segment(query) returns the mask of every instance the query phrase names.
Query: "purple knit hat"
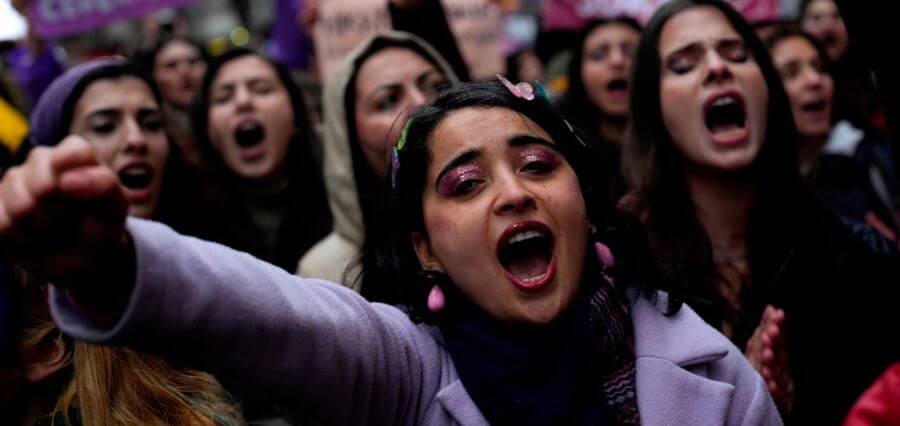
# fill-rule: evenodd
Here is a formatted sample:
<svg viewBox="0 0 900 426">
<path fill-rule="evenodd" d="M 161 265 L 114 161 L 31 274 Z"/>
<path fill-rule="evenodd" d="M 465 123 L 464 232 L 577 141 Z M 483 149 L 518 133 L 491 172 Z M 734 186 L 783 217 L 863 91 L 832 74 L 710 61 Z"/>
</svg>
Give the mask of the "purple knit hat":
<svg viewBox="0 0 900 426">
<path fill-rule="evenodd" d="M 109 57 L 89 61 L 71 68 L 52 82 L 42 94 L 31 114 L 30 125 L 29 143 L 33 146 L 55 146 L 65 137 L 70 123 L 61 123 L 65 119 L 71 119 L 71 117 L 65 118 L 66 109 L 73 108 L 71 96 L 82 81 L 105 67 L 124 65 L 125 59 Z"/>
</svg>

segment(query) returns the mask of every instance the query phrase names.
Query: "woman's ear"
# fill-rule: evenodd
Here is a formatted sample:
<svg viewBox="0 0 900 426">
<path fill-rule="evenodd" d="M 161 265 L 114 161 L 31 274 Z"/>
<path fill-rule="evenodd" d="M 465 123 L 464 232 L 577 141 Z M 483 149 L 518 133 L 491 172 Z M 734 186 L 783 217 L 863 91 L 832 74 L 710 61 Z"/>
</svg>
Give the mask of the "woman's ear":
<svg viewBox="0 0 900 426">
<path fill-rule="evenodd" d="M 70 354 L 60 332 L 47 333 L 36 345 L 24 349 L 23 353 L 24 369 L 24 377 L 27 382 L 32 383 L 40 383 L 53 375 L 65 367 L 69 362 L 70 358 Z"/>
<path fill-rule="evenodd" d="M 420 265 L 423 270 L 444 273 L 444 269 L 441 263 L 434 255 L 431 248 L 430 241 L 425 234 L 418 232 L 413 232 L 411 237 L 413 246 L 419 261 Z"/>
</svg>

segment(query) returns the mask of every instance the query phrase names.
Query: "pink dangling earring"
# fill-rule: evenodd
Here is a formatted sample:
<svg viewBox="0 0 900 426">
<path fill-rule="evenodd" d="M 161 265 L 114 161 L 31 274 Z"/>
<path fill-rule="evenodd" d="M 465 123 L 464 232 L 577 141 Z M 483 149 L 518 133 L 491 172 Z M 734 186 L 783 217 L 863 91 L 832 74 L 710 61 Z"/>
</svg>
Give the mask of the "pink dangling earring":
<svg viewBox="0 0 900 426">
<path fill-rule="evenodd" d="M 427 306 L 430 311 L 436 313 L 440 312 L 444 309 L 445 303 L 445 297 L 442 291 L 438 285 L 434 285 L 431 289 L 428 295 L 427 302 Z"/>
<path fill-rule="evenodd" d="M 604 244 L 600 242 L 595 242 L 595 250 L 597 258 L 601 265 L 604 269 L 613 268 L 615 265 L 615 259 L 609 247 Z"/>
</svg>

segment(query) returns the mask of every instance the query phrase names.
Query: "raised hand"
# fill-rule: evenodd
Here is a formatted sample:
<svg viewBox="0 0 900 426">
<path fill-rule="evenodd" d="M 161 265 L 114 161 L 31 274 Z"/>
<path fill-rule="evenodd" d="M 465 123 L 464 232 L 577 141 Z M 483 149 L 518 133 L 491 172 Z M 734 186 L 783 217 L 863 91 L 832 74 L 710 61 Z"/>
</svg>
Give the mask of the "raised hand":
<svg viewBox="0 0 900 426">
<path fill-rule="evenodd" d="M 110 295 L 120 289 L 108 287 L 114 283 L 131 284 L 134 274 L 134 252 L 124 226 L 127 212 L 127 202 L 115 174 L 107 167 L 99 164 L 89 143 L 77 136 L 70 136 L 55 148 L 40 147 L 33 150 L 24 164 L 9 170 L 0 182 L 0 254 L 25 268 L 36 277 L 80 291 L 95 292 Z"/>
<path fill-rule="evenodd" d="M 785 316 L 785 312 L 770 305 L 765 308 L 761 321 L 748 342 L 745 354 L 753 367 L 761 374 L 766 383 L 770 393 L 784 416 L 792 411 L 794 400 L 794 385 L 790 375 L 789 360 L 784 334 L 782 330 Z"/>
</svg>

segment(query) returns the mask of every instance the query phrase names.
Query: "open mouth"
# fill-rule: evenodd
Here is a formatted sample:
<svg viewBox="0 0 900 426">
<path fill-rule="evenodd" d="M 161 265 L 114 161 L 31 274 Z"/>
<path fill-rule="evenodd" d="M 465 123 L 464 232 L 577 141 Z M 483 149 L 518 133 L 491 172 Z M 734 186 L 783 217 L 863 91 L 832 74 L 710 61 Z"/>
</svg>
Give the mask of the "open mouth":
<svg viewBox="0 0 900 426">
<path fill-rule="evenodd" d="M 607 89 L 610 93 L 617 94 L 622 94 L 626 93 L 629 87 L 628 80 L 624 78 L 618 78 L 610 81 L 607 85 Z"/>
<path fill-rule="evenodd" d="M 240 123 L 235 130 L 235 140 L 240 147 L 247 148 L 253 147 L 261 143 L 265 138 L 265 128 L 260 123 L 251 120 Z"/>
<path fill-rule="evenodd" d="M 499 261 L 505 273 L 512 283 L 518 288 L 525 291 L 536 291 L 547 285 L 555 273 L 554 239 L 550 229 L 545 225 L 539 222 L 521 222 L 511 226 L 504 231 L 499 240 L 497 249 Z"/>
<path fill-rule="evenodd" d="M 712 97 L 706 102 L 705 111 L 705 124 L 714 142 L 724 144 L 729 144 L 742 142 L 746 138 L 747 132 L 747 117 L 744 100 L 738 93 L 728 93 L 721 95 Z"/>
<path fill-rule="evenodd" d="M 135 164 L 121 169 L 118 174 L 120 182 L 129 189 L 137 191 L 143 190 L 148 188 L 152 182 L 154 177 L 154 171 L 148 164 Z"/>
<path fill-rule="evenodd" d="M 824 112 L 828 106 L 827 100 L 823 99 L 815 101 L 808 102 L 801 105 L 801 109 L 805 112 Z"/>
</svg>

